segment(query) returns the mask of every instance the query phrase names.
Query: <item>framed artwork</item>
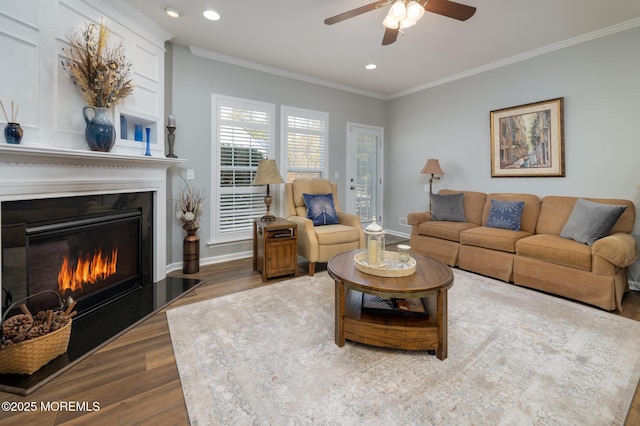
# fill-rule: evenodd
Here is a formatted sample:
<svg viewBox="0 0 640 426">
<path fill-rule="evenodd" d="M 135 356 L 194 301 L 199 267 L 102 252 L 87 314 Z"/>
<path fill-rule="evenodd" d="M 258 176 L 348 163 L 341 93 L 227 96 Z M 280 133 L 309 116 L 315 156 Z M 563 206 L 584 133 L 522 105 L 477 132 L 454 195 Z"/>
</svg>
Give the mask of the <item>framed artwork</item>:
<svg viewBox="0 0 640 426">
<path fill-rule="evenodd" d="M 492 177 L 565 177 L 564 156 L 563 97 L 544 101 L 492 111 L 490 113 L 491 141 L 491 169 Z"/>
</svg>

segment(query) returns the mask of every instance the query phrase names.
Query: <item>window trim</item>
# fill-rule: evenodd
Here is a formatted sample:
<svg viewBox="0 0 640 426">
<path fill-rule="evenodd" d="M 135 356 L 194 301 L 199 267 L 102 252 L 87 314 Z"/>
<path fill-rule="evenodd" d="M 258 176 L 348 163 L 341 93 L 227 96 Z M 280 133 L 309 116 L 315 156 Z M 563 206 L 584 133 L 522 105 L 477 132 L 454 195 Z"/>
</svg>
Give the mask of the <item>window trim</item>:
<svg viewBox="0 0 640 426">
<path fill-rule="evenodd" d="M 218 94 L 212 94 L 211 101 L 211 157 L 210 161 L 211 167 L 211 175 L 210 180 L 212 191 L 212 196 L 209 204 L 210 212 L 210 242 L 214 244 L 229 243 L 252 239 L 252 230 L 239 231 L 228 234 L 222 234 L 218 225 L 220 221 L 220 203 L 222 194 L 220 183 L 221 166 L 219 153 L 221 148 L 220 133 L 220 121 L 219 117 L 220 107 L 238 103 L 256 107 L 259 111 L 267 111 L 270 116 L 269 129 L 269 142 L 267 158 L 275 158 L 277 136 L 276 131 L 276 104 L 249 99 L 229 96 Z M 263 186 L 249 186 L 241 189 L 238 193 L 251 193 L 262 194 L 267 190 Z"/>
</svg>

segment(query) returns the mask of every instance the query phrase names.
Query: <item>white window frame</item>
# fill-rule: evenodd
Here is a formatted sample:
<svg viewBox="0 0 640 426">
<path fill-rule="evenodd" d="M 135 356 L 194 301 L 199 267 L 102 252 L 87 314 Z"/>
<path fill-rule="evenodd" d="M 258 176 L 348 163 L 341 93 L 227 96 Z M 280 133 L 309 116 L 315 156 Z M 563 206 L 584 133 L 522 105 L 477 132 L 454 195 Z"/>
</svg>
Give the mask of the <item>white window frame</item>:
<svg viewBox="0 0 640 426">
<path fill-rule="evenodd" d="M 220 176 L 222 168 L 220 154 L 222 142 L 220 129 L 223 124 L 220 118 L 220 107 L 235 107 L 252 109 L 267 113 L 269 117 L 269 123 L 263 129 L 269 132 L 269 142 L 264 155 L 268 158 L 274 158 L 276 134 L 275 132 L 276 114 L 275 104 L 216 94 L 212 94 L 212 124 L 211 133 L 212 137 L 211 162 L 211 182 L 212 192 L 211 209 L 212 213 L 210 226 L 212 243 L 223 243 L 252 239 L 252 227 L 243 230 L 222 232 L 220 225 L 221 221 L 220 205 L 223 194 L 231 193 L 242 194 L 259 194 L 262 198 L 266 192 L 265 186 L 258 186 L 238 187 L 233 190 L 221 186 Z M 255 215 L 251 208 L 247 212 L 258 218 L 267 210 L 263 203 Z"/>
</svg>

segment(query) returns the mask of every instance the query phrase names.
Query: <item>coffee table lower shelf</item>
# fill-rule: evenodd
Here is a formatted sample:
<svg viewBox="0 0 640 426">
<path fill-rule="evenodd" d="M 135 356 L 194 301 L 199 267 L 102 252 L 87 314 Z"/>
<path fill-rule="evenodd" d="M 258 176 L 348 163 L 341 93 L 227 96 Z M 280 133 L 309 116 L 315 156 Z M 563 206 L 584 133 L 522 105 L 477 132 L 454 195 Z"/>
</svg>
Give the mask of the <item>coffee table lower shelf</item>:
<svg viewBox="0 0 640 426">
<path fill-rule="evenodd" d="M 436 352 L 436 356 L 441 360 L 446 358 L 446 347 L 443 343 L 443 331 L 437 320 L 437 297 L 423 298 L 427 314 L 407 316 L 396 313 L 374 313 L 362 310 L 362 303 L 363 293 L 348 288 L 345 303 L 345 314 L 341 321 L 342 331 L 336 330 L 336 345 L 343 346 L 346 340 L 374 346 L 408 350 L 428 350 Z M 340 320 L 337 325 L 340 327 Z"/>
</svg>

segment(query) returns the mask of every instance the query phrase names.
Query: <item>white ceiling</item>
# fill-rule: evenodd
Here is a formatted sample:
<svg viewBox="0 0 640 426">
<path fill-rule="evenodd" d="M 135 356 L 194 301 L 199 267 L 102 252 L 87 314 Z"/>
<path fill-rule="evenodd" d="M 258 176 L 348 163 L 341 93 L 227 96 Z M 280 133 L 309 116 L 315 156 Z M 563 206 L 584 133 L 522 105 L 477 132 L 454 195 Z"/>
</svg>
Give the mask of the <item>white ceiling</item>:
<svg viewBox="0 0 640 426">
<path fill-rule="evenodd" d="M 368 4 L 374 0 L 125 0 L 173 35 L 173 44 L 195 47 L 207 56 L 386 99 L 439 84 L 443 82 L 607 34 L 640 25 L 640 0 L 458 0 L 462 3 L 477 7 L 476 14 L 465 23 L 427 12 L 415 27 L 409 28 L 393 45 L 381 46 L 384 29 L 381 23 L 389 6 L 361 15 L 331 26 L 323 24 L 325 18 Z M 208 8 L 216 10 L 223 18 L 215 22 L 204 19 L 201 12 Z M 175 19 L 168 17 L 163 11 L 169 5 L 182 11 L 182 17 Z M 366 71 L 364 67 L 371 62 L 377 64 L 377 70 Z"/>
</svg>

